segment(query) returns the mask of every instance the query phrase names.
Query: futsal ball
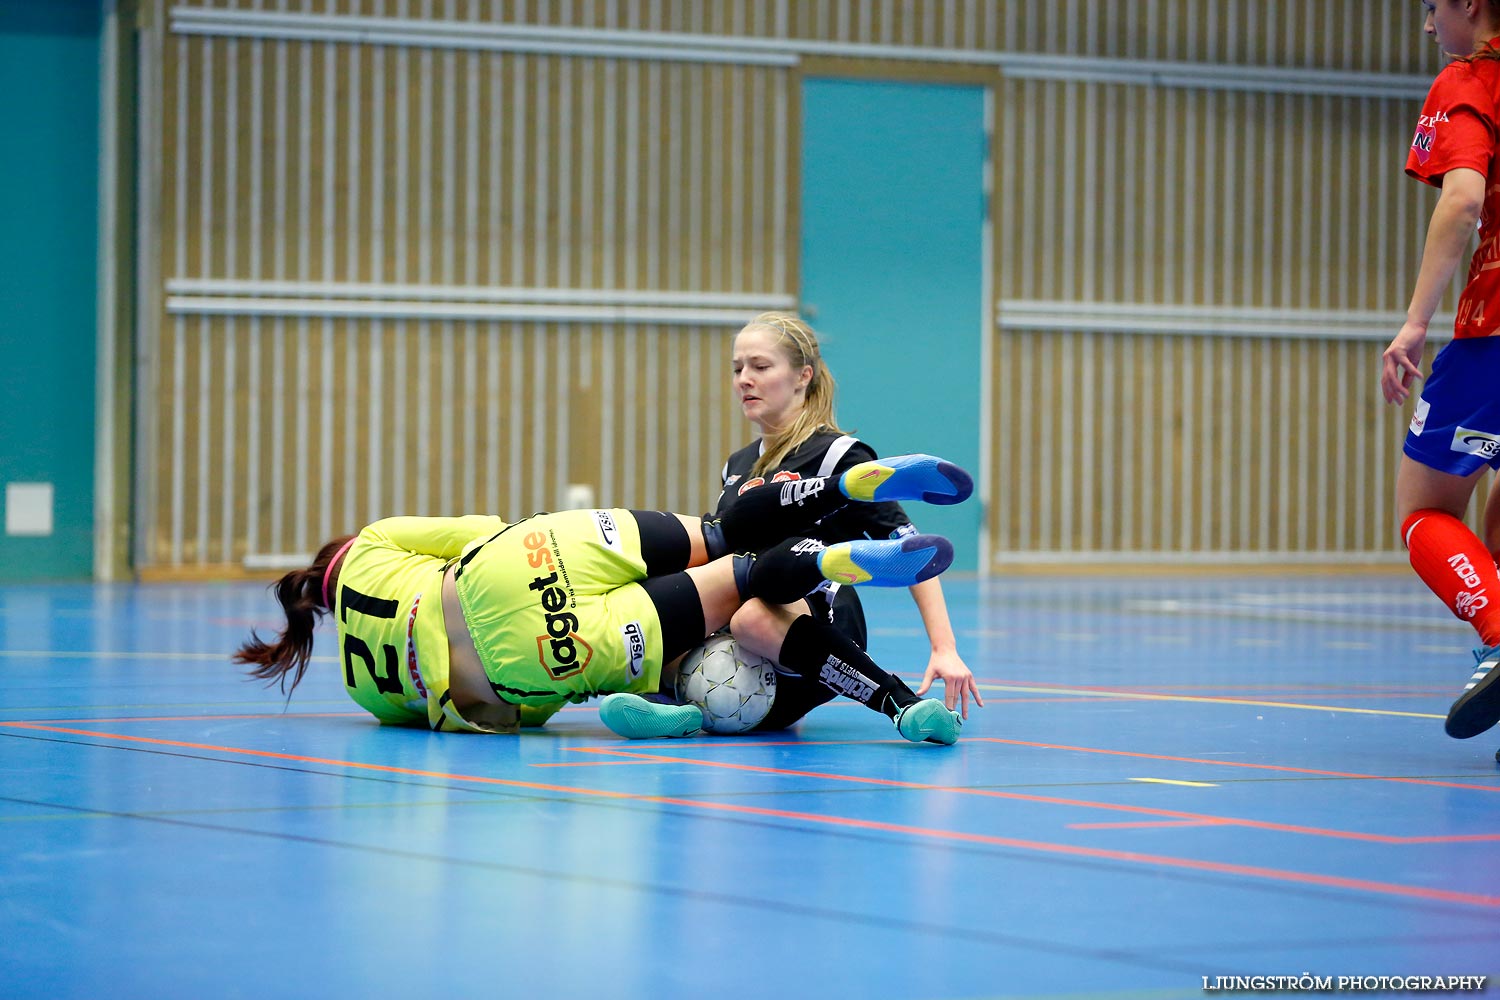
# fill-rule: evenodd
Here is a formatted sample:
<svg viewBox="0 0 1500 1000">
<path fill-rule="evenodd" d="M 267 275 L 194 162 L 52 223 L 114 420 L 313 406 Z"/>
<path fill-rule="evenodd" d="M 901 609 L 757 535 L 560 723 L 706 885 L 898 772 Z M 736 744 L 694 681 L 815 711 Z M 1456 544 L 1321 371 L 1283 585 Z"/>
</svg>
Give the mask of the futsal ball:
<svg viewBox="0 0 1500 1000">
<path fill-rule="evenodd" d="M 745 732 L 761 722 L 769 712 L 775 696 L 776 676 L 774 665 L 770 660 L 750 654 L 741 649 L 732 635 L 720 632 L 685 654 L 681 662 L 676 687 L 678 699 L 703 708 L 707 730 L 721 735 Z"/>
</svg>

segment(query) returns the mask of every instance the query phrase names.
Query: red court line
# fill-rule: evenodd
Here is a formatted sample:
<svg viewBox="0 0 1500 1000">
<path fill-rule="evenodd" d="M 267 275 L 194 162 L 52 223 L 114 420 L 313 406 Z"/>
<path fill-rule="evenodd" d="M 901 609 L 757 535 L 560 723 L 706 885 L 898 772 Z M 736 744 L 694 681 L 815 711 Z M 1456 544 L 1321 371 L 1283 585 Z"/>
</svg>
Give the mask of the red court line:
<svg viewBox="0 0 1500 1000">
<path fill-rule="evenodd" d="M 1290 691 L 1300 693 L 1320 691 L 1330 694 L 1372 692 L 1420 695 L 1445 693 L 1448 689 L 1430 688 L 1426 689 L 1385 685 L 1310 684 L 1306 685 L 1286 684 L 1267 685 L 1173 684 L 1169 685 L 1115 685 L 1099 688 L 1076 685 L 1066 685 L 1079 690 L 1094 690 L 1139 693 L 1171 693 L 1181 691 L 1214 691 L 1263 692 Z M 1005 686 L 1061 686 L 1051 682 L 1018 680 L 997 680 L 983 679 L 978 683 Z"/>
<path fill-rule="evenodd" d="M 1312 769 L 1287 766 L 1195 758 L 1014 740 L 995 737 L 976 737 L 969 738 L 968 742 L 988 742 L 1045 749 L 1062 750 L 1145 759 L 1304 774 L 1316 776 L 1378 781 L 1490 792 L 1500 792 L 1500 785 L 1481 785 L 1425 779 Z"/>
<path fill-rule="evenodd" d="M 221 721 L 242 719 L 370 717 L 368 712 L 360 711 L 315 713 L 303 712 L 281 712 L 180 716 L 95 718 L 0 721 L 0 726 L 25 726 L 79 724 L 197 721 Z"/>
<path fill-rule="evenodd" d="M 1434 696 L 1441 692 L 1408 693 L 1404 692 L 1308 692 L 1271 689 L 1263 696 L 1289 699 L 1294 697 L 1305 701 L 1328 700 L 1351 700 L 1397 699 Z M 1112 689 L 1118 697 L 1111 697 L 1101 689 L 1099 694 L 1090 689 L 1080 689 L 1080 694 L 1073 696 L 1052 696 L 1020 697 L 1000 699 L 987 696 L 985 704 L 998 703 L 1078 702 L 1085 701 L 1096 703 L 1115 702 L 1135 699 L 1126 696 L 1140 694 L 1159 694 L 1169 696 L 1173 693 L 1169 690 L 1142 692 L 1127 692 L 1120 689 Z M 1191 696 L 1194 700 L 1217 701 L 1222 699 L 1204 695 Z M 1046 685 L 1054 688 L 1058 685 Z"/>
<path fill-rule="evenodd" d="M 1156 821 L 1123 822 L 1109 823 L 1075 823 L 1067 824 L 1067 828 L 1083 830 L 1122 829 L 1229 825 L 1221 821 L 1197 821 L 1191 820 L 1173 821 Z"/>
<path fill-rule="evenodd" d="M 1024 850 L 1237 875 L 1303 884 L 1352 889 L 1398 896 L 1500 909 L 1500 897 L 1270 868 L 1025 840 L 901 825 L 882 822 L 799 813 L 738 805 L 659 799 L 662 803 L 694 806 L 706 809 L 755 814 L 802 821 L 902 833 L 948 840 L 1014 848 Z"/>
<path fill-rule="evenodd" d="M 283 712 L 186 716 L 140 717 L 110 717 L 0 721 L 0 727 L 34 728 L 61 725 L 149 722 L 204 721 L 275 718 L 279 719 L 324 718 L 361 718 L 376 721 L 366 711 L 358 710 L 346 712 L 313 713 L 307 712 Z M 899 738 L 864 740 L 831 740 L 821 741 L 797 739 L 790 740 L 731 739 L 716 737 L 694 743 L 668 740 L 638 742 L 646 746 L 672 746 L 684 750 L 696 748 L 723 750 L 734 748 L 747 749 L 788 746 L 853 746 L 886 744 L 907 745 Z M 560 712 L 597 711 L 593 707 L 585 705 L 565 705 Z M 588 762 L 575 765 L 551 764 L 531 764 L 527 766 L 601 766 L 604 762 Z M 571 750 L 594 749 L 586 747 L 567 747 Z"/>
<path fill-rule="evenodd" d="M 123 717 L 97 718 L 34 718 L 30 720 L 3 721 L 0 726 L 77 726 L 81 724 L 122 723 L 198 723 L 205 720 L 209 723 L 237 718 L 364 718 L 375 724 L 375 717 L 365 711 L 348 712 L 247 712 L 235 715 L 127 715 Z M 564 705 L 561 712 L 598 711 L 587 705 Z"/>
<path fill-rule="evenodd" d="M 652 755 L 606 747 L 572 747 L 578 752 L 631 758 L 611 763 L 689 764 L 723 769 L 919 790 L 945 791 L 957 794 L 1163 817 L 1193 825 L 1228 825 L 1301 835 L 1395 845 L 1500 841 L 1500 834 L 1409 836 L 1385 835 L 1140 806 L 995 790 L 936 785 L 823 772 L 794 770 L 682 757 Z M 1498 787 L 1303 769 L 1280 766 L 1209 760 L 1028 742 L 989 737 L 971 737 L 970 742 L 987 742 L 1201 764 L 1251 768 L 1486 791 L 1500 791 Z M 812 742 L 808 741 L 725 742 L 723 748 L 739 745 L 746 748 L 771 746 L 846 745 L 847 741 Z M 48 729 L 57 727 L 38 722 L 0 722 L 0 727 Z M 530 765 L 536 767 L 601 766 L 605 761 Z M 60 729 L 55 731 L 137 740 L 148 738 Z M 198 746 L 166 740 L 154 741 L 170 745 Z M 186 717 L 185 722 L 210 717 Z M 85 723 L 117 720 L 78 720 Z M 884 743 L 889 741 L 858 741 L 862 743 Z M 363 715 L 358 712 L 329 715 Z M 698 744 L 708 750 L 713 744 Z M 246 718 L 254 716 L 230 716 L 226 718 Z"/>
<path fill-rule="evenodd" d="M 482 776 L 457 774 L 250 749 L 32 724 L 5 724 L 60 733 L 383 772 L 599 798 L 674 806 L 685 809 L 769 817 L 823 826 L 872 830 L 944 841 L 970 843 L 1035 852 L 1247 877 L 1297 884 L 1338 888 L 1384 895 L 1495 909 L 1500 909 L 1500 897 L 1296 871 L 1036 841 L 794 811 L 537 783 Z M 896 785 L 904 783 L 869 778 L 873 782 Z M 912 785 L 908 787 L 942 788 L 938 786 Z"/>
<path fill-rule="evenodd" d="M 669 763 L 694 765 L 794 777 L 807 777 L 833 781 L 917 790 L 943 791 L 957 794 L 1079 808 L 1121 812 L 1197 822 L 1207 825 L 1228 825 L 1279 832 L 1346 840 L 1395 845 L 1472 841 L 1500 841 L 1500 833 L 1417 838 L 1314 827 L 1124 804 L 1109 803 L 989 789 L 937 785 L 823 772 L 793 770 L 727 762 L 645 754 L 606 747 L 577 747 L 577 751 Z"/>
<path fill-rule="evenodd" d="M 1051 682 L 996 681 L 985 680 L 980 682 L 981 689 L 988 685 L 1004 688 L 1040 688 L 1052 692 L 1066 691 L 1083 693 L 1112 694 L 1130 697 L 1154 696 L 1199 702 L 1242 704 L 1246 700 L 1243 694 L 1255 694 L 1257 701 L 1264 701 L 1270 692 L 1291 691 L 1299 698 L 1316 691 L 1329 696 L 1366 697 L 1373 693 L 1408 695 L 1414 697 L 1443 694 L 1443 691 L 1411 690 L 1386 686 L 1310 686 L 1311 692 L 1296 685 L 1233 686 L 1217 685 L 1159 685 L 1143 686 L 1113 685 L 1105 686 L 1066 684 Z M 1199 691 L 1242 692 L 1241 696 L 1202 694 L 1180 694 L 1176 692 Z"/>
<path fill-rule="evenodd" d="M 1296 698 L 1307 701 L 1343 699 L 1361 700 L 1382 699 L 1405 699 L 1436 696 L 1444 693 L 1435 691 L 1427 692 L 1375 692 L 1342 691 L 1338 692 L 1290 692 L 1281 697 Z M 1276 695 L 1267 695 L 1267 697 L 1276 697 Z"/>
<path fill-rule="evenodd" d="M 1010 698 L 998 698 L 991 696 L 987 696 L 985 702 L 986 706 L 993 704 L 1032 704 L 1048 702 L 1063 703 L 1077 703 L 1081 702 L 1096 703 L 1131 701 L 1137 700 L 1123 697 L 1112 698 L 1088 693 L 1083 693 L 1073 696 L 1021 696 Z"/>
<path fill-rule="evenodd" d="M 618 761 L 588 761 L 532 763 L 526 766 L 537 768 L 567 768 L 613 766 L 646 765 L 659 766 L 661 762 L 654 760 L 620 760 Z"/>
</svg>

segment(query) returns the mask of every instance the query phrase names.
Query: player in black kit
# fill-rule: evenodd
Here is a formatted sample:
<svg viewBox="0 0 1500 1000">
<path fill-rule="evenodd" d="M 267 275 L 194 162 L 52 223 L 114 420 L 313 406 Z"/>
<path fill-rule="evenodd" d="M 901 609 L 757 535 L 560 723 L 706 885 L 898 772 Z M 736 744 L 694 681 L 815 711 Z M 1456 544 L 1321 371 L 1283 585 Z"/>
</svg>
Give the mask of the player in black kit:
<svg viewBox="0 0 1500 1000">
<path fill-rule="evenodd" d="M 935 578 L 910 587 L 930 639 L 932 654 L 917 692 L 875 665 L 865 653 L 867 631 L 861 605 L 852 588 L 833 585 L 789 606 L 750 601 L 738 611 L 732 626 L 737 636 L 754 636 L 758 647 L 780 648 L 776 696 L 769 715 L 754 729 L 761 731 L 784 729 L 841 693 L 891 714 L 925 694 L 935 680 L 943 680 L 945 706 L 967 718 L 969 696 L 980 706 L 984 704 L 972 674 L 958 654 L 940 583 Z M 838 429 L 833 416 L 834 380 L 821 355 L 815 333 L 797 317 L 785 313 L 764 313 L 738 332 L 733 350 L 734 387 L 746 418 L 761 430 L 761 437 L 731 455 L 721 471 L 720 511 L 746 491 L 835 475 L 877 457 L 873 448 Z M 893 539 L 917 533 L 899 502 L 853 504 L 821 520 L 808 534 L 827 544 L 858 539 Z M 829 653 L 824 643 L 806 641 L 831 618 L 841 642 Z M 653 733 L 648 728 L 627 735 L 668 735 L 669 727 Z M 822 658 L 839 665 L 840 670 L 828 671 Z"/>
</svg>

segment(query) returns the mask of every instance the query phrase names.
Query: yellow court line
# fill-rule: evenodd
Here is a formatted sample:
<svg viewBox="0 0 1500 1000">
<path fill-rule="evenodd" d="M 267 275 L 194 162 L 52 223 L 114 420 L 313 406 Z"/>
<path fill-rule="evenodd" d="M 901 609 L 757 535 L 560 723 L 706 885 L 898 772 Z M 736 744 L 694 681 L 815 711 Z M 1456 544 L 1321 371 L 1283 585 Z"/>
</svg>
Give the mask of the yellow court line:
<svg viewBox="0 0 1500 1000">
<path fill-rule="evenodd" d="M 1334 712 L 1427 719 L 1445 719 L 1446 715 L 1341 706 L 1318 705 L 1203 696 L 1152 694 L 1095 688 L 1040 687 L 1013 685 L 979 684 L 981 690 L 1057 695 L 1092 696 L 1102 698 L 1136 700 L 1199 703 Z"/>
<path fill-rule="evenodd" d="M 1219 787 L 1214 783 L 1200 782 L 1183 780 L 1165 779 L 1146 777 L 1135 777 L 1129 779 L 1130 781 L 1194 787 Z"/>
</svg>

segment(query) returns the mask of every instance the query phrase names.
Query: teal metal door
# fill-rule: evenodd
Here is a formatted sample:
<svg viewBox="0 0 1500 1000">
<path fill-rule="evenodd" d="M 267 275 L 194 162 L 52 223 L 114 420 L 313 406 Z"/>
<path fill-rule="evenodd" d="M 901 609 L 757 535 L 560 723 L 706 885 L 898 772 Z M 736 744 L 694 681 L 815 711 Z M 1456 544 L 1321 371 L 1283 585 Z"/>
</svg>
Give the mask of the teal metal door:
<svg viewBox="0 0 1500 1000">
<path fill-rule="evenodd" d="M 986 211 L 983 180 L 986 158 L 985 93 L 982 87 L 809 78 L 804 84 L 802 184 L 801 300 L 808 318 L 824 339 L 825 353 L 838 383 L 838 417 L 841 425 L 886 455 L 925 450 L 956 461 L 979 478 L 983 333 L 986 313 L 983 247 Z M 949 535 L 956 547 L 955 569 L 977 568 L 983 509 L 978 498 L 951 509 L 908 504 L 908 513 L 921 530 Z"/>
</svg>

